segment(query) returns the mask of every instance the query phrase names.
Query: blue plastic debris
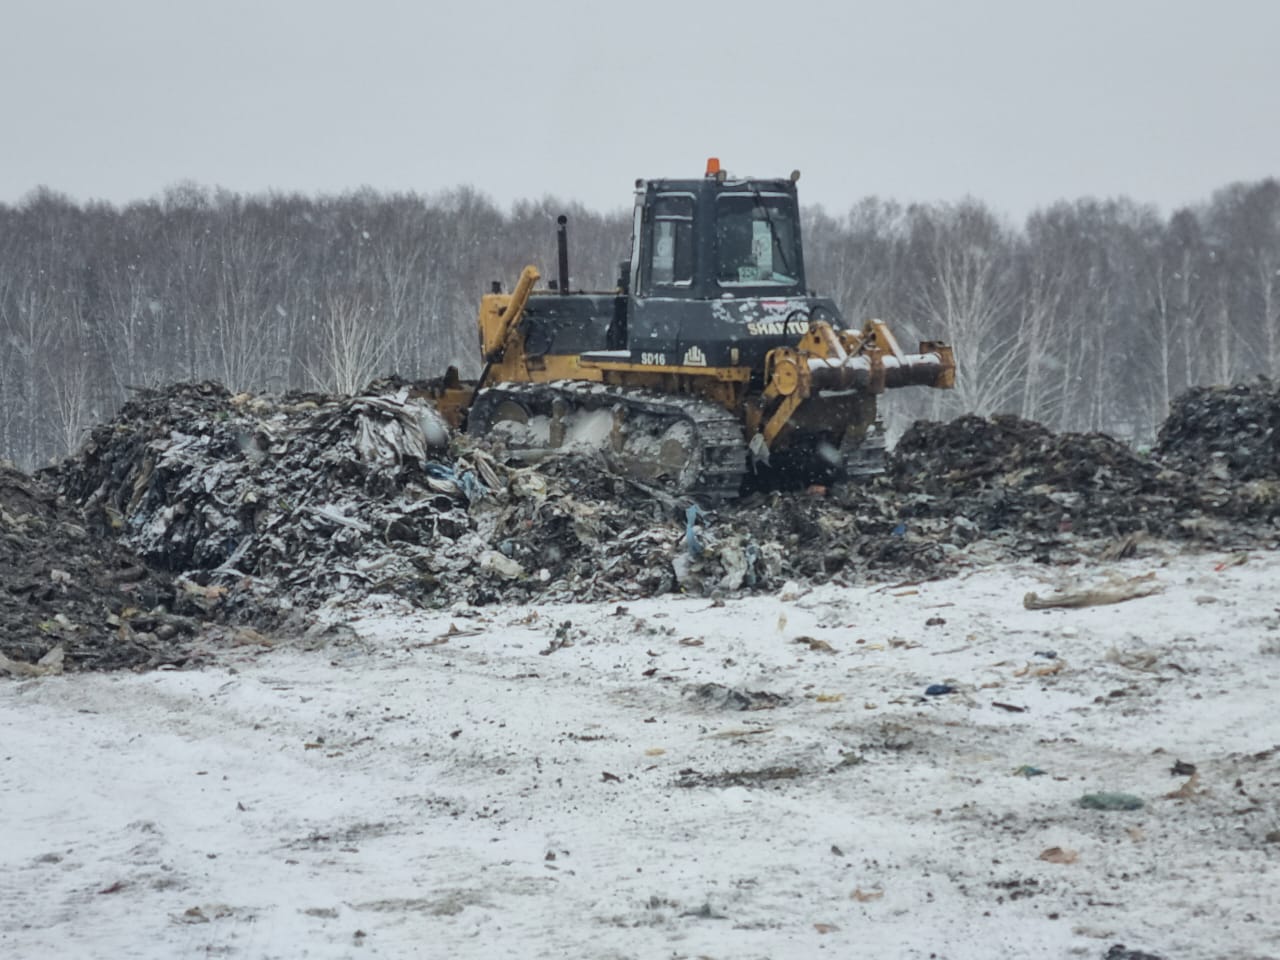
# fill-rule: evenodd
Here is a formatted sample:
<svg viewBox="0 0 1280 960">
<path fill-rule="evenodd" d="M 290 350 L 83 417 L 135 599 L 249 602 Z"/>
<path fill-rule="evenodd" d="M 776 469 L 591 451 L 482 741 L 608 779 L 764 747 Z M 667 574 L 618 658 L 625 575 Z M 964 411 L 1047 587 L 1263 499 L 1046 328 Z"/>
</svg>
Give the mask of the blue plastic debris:
<svg viewBox="0 0 1280 960">
<path fill-rule="evenodd" d="M 748 542 L 744 549 L 744 557 L 747 569 L 743 582 L 748 586 L 755 586 L 759 580 L 755 570 L 757 562 L 760 558 L 760 552 L 758 546 L 753 542 Z"/>
<path fill-rule="evenodd" d="M 893 529 L 891 532 L 891 536 L 898 537 L 905 537 L 907 526 L 905 522 L 899 522 Z"/>
<path fill-rule="evenodd" d="M 473 501 L 481 499 L 490 492 L 487 486 L 471 471 L 466 471 L 459 478 L 460 487 L 468 501 Z"/>
<path fill-rule="evenodd" d="M 459 475 L 453 467 L 439 462 L 427 462 L 424 468 L 426 474 L 434 479 L 451 482 L 457 485 L 465 498 L 469 501 L 481 499 L 491 491 L 473 471 L 468 470 Z"/>
<path fill-rule="evenodd" d="M 1139 809 L 1144 806 L 1144 801 L 1135 795 L 1115 792 L 1101 792 L 1083 795 L 1078 801 L 1079 806 L 1089 809 L 1108 811 L 1130 811 Z"/>
<path fill-rule="evenodd" d="M 696 559 L 702 552 L 703 548 L 698 539 L 694 523 L 701 517 L 705 517 L 703 511 L 695 504 L 690 504 L 686 510 L 686 546 L 690 557 Z"/>
<path fill-rule="evenodd" d="M 945 684 L 930 684 L 925 691 L 925 695 L 930 696 L 940 696 L 953 693 L 955 690 L 952 686 Z"/>
</svg>

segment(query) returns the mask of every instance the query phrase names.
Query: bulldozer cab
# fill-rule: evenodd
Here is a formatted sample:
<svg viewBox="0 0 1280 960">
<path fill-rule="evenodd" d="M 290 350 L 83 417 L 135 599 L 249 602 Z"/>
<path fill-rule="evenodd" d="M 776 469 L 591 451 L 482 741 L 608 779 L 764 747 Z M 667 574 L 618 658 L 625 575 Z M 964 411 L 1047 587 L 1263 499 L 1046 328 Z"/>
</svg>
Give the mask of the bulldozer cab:
<svg viewBox="0 0 1280 960">
<path fill-rule="evenodd" d="M 631 362 L 648 365 L 762 369 L 765 353 L 778 346 L 794 344 L 816 318 L 839 325 L 840 317 L 832 301 L 813 297 L 807 292 L 795 179 L 732 178 L 710 165 L 706 176 L 696 179 L 638 181 L 633 225 L 632 252 L 623 310 L 626 321 L 615 328 Z"/>
<path fill-rule="evenodd" d="M 634 222 L 631 288 L 637 298 L 720 299 L 803 296 L 805 285 L 795 185 L 791 180 L 728 179 L 722 176 L 708 176 L 698 180 L 657 180 L 644 182 L 638 190 Z"/>
</svg>

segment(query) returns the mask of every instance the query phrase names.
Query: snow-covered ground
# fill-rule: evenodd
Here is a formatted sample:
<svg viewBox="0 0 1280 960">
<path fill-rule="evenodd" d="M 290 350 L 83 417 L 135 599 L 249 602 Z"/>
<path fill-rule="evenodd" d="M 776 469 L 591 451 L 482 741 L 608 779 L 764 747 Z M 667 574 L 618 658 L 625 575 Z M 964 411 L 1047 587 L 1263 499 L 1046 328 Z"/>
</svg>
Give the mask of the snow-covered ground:
<svg viewBox="0 0 1280 960">
<path fill-rule="evenodd" d="M 346 625 L 319 639 L 230 649 L 203 670 L 53 677 L 0 684 L 0 949 L 4 957 L 715 957 L 1102 957 L 1114 943 L 1176 959 L 1280 956 L 1280 720 L 1280 554 L 1193 554 L 1070 568 L 995 567 L 943 582 L 798 591 L 724 602 L 675 598 L 602 606 L 489 607 L 426 615 L 389 604 L 331 613 Z M 1152 573 L 1164 592 L 1111 606 L 1027 611 L 1023 594 Z M 1079 797 L 1102 790 L 1138 795 L 1146 805 L 1132 812 L 1084 809 Z M 946 683 L 954 693 L 924 697 L 928 685 Z"/>
</svg>

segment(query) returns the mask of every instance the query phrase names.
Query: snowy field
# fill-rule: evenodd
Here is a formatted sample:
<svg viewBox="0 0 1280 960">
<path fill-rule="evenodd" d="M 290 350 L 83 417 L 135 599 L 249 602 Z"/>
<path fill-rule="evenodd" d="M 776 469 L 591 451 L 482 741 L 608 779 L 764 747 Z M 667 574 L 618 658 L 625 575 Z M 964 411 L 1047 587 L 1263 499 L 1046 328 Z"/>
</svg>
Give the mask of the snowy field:
<svg viewBox="0 0 1280 960">
<path fill-rule="evenodd" d="M 1068 568 L 994 567 L 946 581 L 840 589 L 832 586 L 724 602 L 675 598 L 596 606 L 490 607 L 424 615 L 390 603 L 328 613 L 338 625 L 326 637 L 220 650 L 202 670 L 56 677 L 0 683 L 0 955 L 8 958 L 339 957 L 523 958 L 1104 957 L 1117 944 L 1170 959 L 1280 957 L 1280 554 L 1188 554 Z M 1023 597 L 1149 575 L 1160 592 L 1114 605 L 1026 610 Z M 1139 796 L 1138 810 L 1089 810 L 1079 798 L 1106 790 Z M 954 691 L 925 697 L 933 683 Z"/>
</svg>

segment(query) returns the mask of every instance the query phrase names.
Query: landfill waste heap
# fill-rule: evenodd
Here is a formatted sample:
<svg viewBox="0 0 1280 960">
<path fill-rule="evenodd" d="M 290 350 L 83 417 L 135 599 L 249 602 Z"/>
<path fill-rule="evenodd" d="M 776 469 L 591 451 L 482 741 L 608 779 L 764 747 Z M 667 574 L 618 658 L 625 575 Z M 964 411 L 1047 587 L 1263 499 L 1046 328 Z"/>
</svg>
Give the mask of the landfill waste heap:
<svg viewBox="0 0 1280 960">
<path fill-rule="evenodd" d="M 113 669 L 141 664 L 183 663 L 183 647 L 209 613 L 196 598 L 179 590 L 172 574 L 146 564 L 124 544 L 89 532 L 81 509 L 59 498 L 46 486 L 8 466 L 0 465 L 0 652 L 0 673 L 22 677 L 61 672 L 65 656 L 68 665 L 83 669 Z"/>
<path fill-rule="evenodd" d="M 305 632 L 322 606 L 340 607 L 383 593 L 426 608 L 466 604 L 622 600 L 674 592 L 717 597 L 779 588 L 783 583 L 922 580 L 1012 558 L 1067 565 L 1085 556 L 1126 556 L 1160 542 L 1212 548 L 1275 547 L 1280 535 L 1280 390 L 1268 383 L 1192 391 L 1179 398 L 1148 457 L 1101 434 L 1056 434 L 1039 424 L 1009 416 L 915 423 L 890 454 L 885 475 L 823 491 L 756 493 L 711 510 L 616 477 L 597 461 L 569 455 L 513 467 L 483 441 L 451 432 L 427 402 L 413 399 L 409 384 L 384 380 L 359 397 L 234 395 L 215 382 L 140 391 L 113 419 L 96 427 L 78 454 L 36 479 L 9 470 L 0 475 L 2 672 L 20 675 L 49 655 L 65 659 L 66 670 L 184 664 L 194 635 L 249 643 L 264 630 Z"/>
</svg>

